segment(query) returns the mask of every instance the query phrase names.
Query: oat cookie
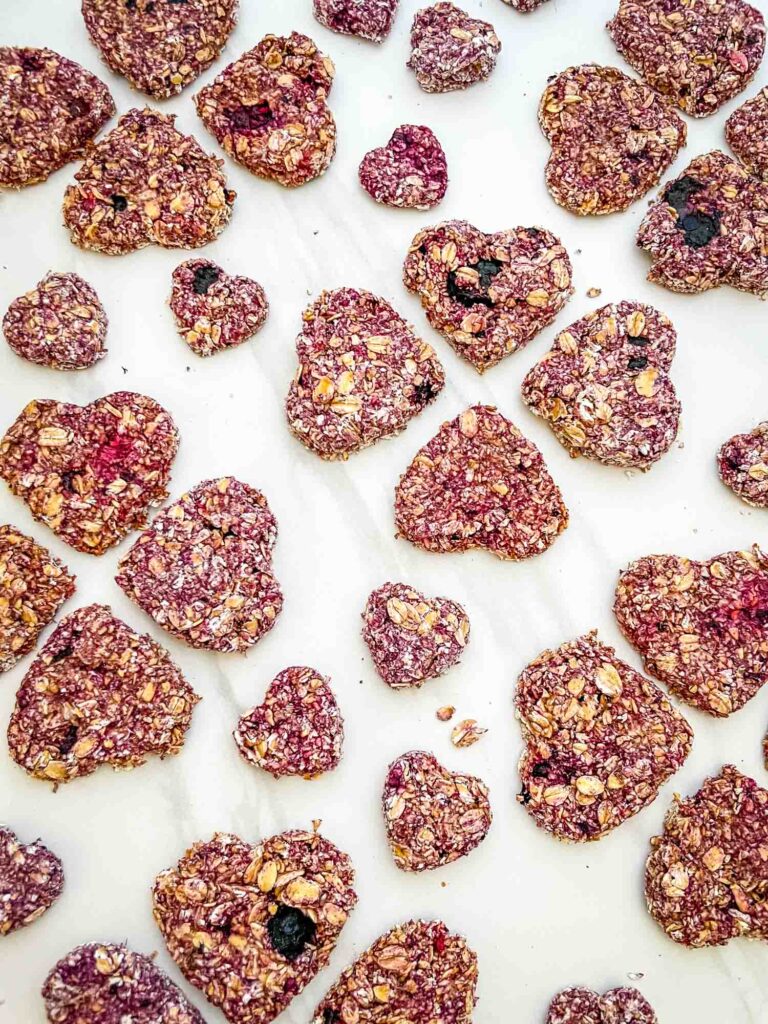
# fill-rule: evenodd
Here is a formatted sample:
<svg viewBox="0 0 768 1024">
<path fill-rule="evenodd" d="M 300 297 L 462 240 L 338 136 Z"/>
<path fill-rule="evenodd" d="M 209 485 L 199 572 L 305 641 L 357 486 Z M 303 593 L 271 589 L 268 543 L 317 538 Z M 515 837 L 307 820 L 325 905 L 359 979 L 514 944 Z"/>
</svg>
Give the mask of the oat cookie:
<svg viewBox="0 0 768 1024">
<path fill-rule="evenodd" d="M 602 215 L 624 210 L 656 186 L 687 140 L 686 124 L 656 92 L 612 67 L 587 64 L 570 68 L 550 80 L 539 104 L 539 123 L 552 148 L 546 171 L 546 184 L 555 202 L 578 215 Z"/>
<path fill-rule="evenodd" d="M 452 3 L 442 1 L 420 10 L 414 16 L 411 31 L 411 54 L 407 65 L 414 73 L 418 83 L 425 92 L 438 93 L 464 89 L 488 78 L 495 67 L 501 43 L 490 23 L 470 17 L 466 12 Z"/>
<path fill-rule="evenodd" d="M 726 123 L 725 133 L 729 146 L 751 173 L 768 183 L 768 85 L 759 94 L 748 101 L 731 114 Z"/>
<path fill-rule="evenodd" d="M 548 421 L 556 436 L 573 457 L 581 455 L 607 464 L 646 470 L 667 452 L 677 436 L 681 407 L 668 373 L 676 348 L 676 331 L 668 318 L 653 307 L 635 302 L 624 301 L 595 310 L 558 335 L 551 350 L 529 372 L 522 383 L 522 398 L 531 411 Z"/>
<path fill-rule="evenodd" d="M 298 187 L 322 175 L 329 166 L 336 150 L 336 124 L 327 103 L 335 72 L 333 62 L 321 52 L 309 37 L 294 31 L 288 38 L 269 35 L 224 70 L 213 82 L 194 97 L 197 111 L 203 122 L 229 155 L 259 177 L 271 179 L 287 187 Z"/>
<path fill-rule="evenodd" d="M 116 127 L 88 150 L 84 163 L 75 176 L 77 184 L 67 187 L 63 208 L 65 224 L 75 245 L 112 255 L 126 254 L 153 243 L 166 248 L 199 248 L 214 240 L 229 222 L 236 193 L 227 189 L 222 161 L 206 153 L 194 138 L 183 134 L 174 127 L 175 115 L 163 114 L 147 108 L 132 110 L 121 116 Z"/>
<path fill-rule="evenodd" d="M 296 775 L 309 779 L 335 769 L 340 761 L 344 736 L 344 723 L 328 678 L 308 667 L 290 667 L 280 672 L 269 686 L 263 703 L 240 717 L 234 737 L 243 758 L 268 772 L 275 778 Z"/>
<path fill-rule="evenodd" d="M 205 1024 L 203 1018 L 166 974 L 154 963 L 152 957 L 131 951 L 126 945 L 92 943 L 77 947 L 56 963 L 46 979 L 42 992 L 49 1024 L 174 1024 Z"/>
<path fill-rule="evenodd" d="M 248 277 L 229 275 L 219 266 L 211 261 L 199 258 L 181 263 L 173 272 L 170 306 L 175 318 L 179 334 L 197 355 L 208 356 L 240 344 L 252 337 L 264 324 L 269 309 L 263 287 Z"/>
<path fill-rule="evenodd" d="M 169 951 L 187 980 L 203 992 L 232 1024 L 270 1024 L 326 965 L 357 898 L 353 888 L 354 872 L 348 856 L 318 834 L 290 830 L 253 846 L 234 835 L 217 833 L 210 842 L 197 842 L 175 866 L 158 875 L 153 891 L 154 915 Z"/>
<path fill-rule="evenodd" d="M 504 0 L 504 2 L 511 6 L 515 10 L 526 13 L 534 10 L 540 6 L 546 0 Z"/>
<path fill-rule="evenodd" d="M 107 65 L 116 73 L 124 76 L 133 87 L 158 100 L 180 93 L 217 59 L 235 25 L 239 0 L 82 0 L 82 13 L 88 33 Z"/>
<path fill-rule="evenodd" d="M 403 280 L 407 288 L 419 296 L 429 322 L 457 352 L 481 373 L 524 346 L 553 320 L 572 294 L 572 273 L 568 254 L 558 239 L 546 230 L 535 228 L 518 228 L 487 235 L 465 221 L 449 221 L 420 231 L 413 240 L 404 264 Z"/>
<path fill-rule="evenodd" d="M 118 564 L 117 583 L 133 601 L 167 631 L 192 647 L 222 652 L 245 652 L 272 628 L 282 608 L 283 596 L 272 569 L 271 556 L 278 528 L 263 493 L 229 476 L 201 483 L 158 514 Z"/>
<path fill-rule="evenodd" d="M 440 1024 L 471 1024 L 478 975 L 477 958 L 461 936 L 450 933 L 444 922 L 411 920 L 392 929 L 382 936 L 345 971 L 317 1008 L 310 1024 L 346 1024 L 349 1020 L 361 1024 L 393 1024 L 408 1021 L 418 1024 L 440 1020 Z"/>
<path fill-rule="evenodd" d="M 660 688 L 616 657 L 614 649 L 600 642 L 595 631 L 544 653 L 525 668 L 518 680 L 514 703 L 526 745 L 519 767 L 523 789 L 517 799 L 540 827 L 562 840 L 576 842 L 599 840 L 654 801 L 662 785 L 682 766 L 690 751 L 693 734 L 685 719 L 674 709 Z"/>
<path fill-rule="evenodd" d="M 760 508 L 768 508 L 768 421 L 759 424 L 749 433 L 736 435 L 728 440 L 720 449 L 717 456 L 718 469 L 721 480 L 740 498 L 749 505 Z"/>
<path fill-rule="evenodd" d="M 61 860 L 38 840 L 26 845 L 20 841 L 17 835 L 6 826 L 0 824 L 0 937 L 32 923 L 46 912 L 56 901 L 63 891 L 64 876 Z"/>
<path fill-rule="evenodd" d="M 359 169 L 359 177 L 362 186 L 376 202 L 393 207 L 427 210 L 437 206 L 445 196 L 448 182 L 447 161 L 439 140 L 427 126 L 401 125 L 394 132 L 386 146 L 372 150 L 364 158 Z"/>
<path fill-rule="evenodd" d="M 404 429 L 410 420 L 434 400 L 444 387 L 444 371 L 432 347 L 419 339 L 411 327 L 387 301 L 365 290 L 343 288 L 325 292 L 303 313 L 303 329 L 296 342 L 299 367 L 291 383 L 286 402 L 286 413 L 290 430 L 308 449 L 326 459 L 340 459 Z"/>
<path fill-rule="evenodd" d="M 452 552 L 484 547 L 501 559 L 522 560 L 546 551 L 568 524 L 568 511 L 538 449 L 507 419 L 493 407 L 478 405 L 465 410 L 454 420 L 444 423 L 437 435 L 421 449 L 399 481 L 395 495 L 395 518 L 399 535 L 429 551 Z"/>
<path fill-rule="evenodd" d="M 443 597 L 429 598 L 404 583 L 385 583 L 370 594 L 362 615 L 364 625 L 362 633 L 379 676 L 392 688 L 418 688 L 426 681 L 440 676 L 459 661 L 470 639 L 470 622 L 465 610 L 460 604 Z"/>
<path fill-rule="evenodd" d="M 601 995 L 587 988 L 575 987 L 560 992 L 553 1000 L 549 1009 L 546 1024 L 659 1024 L 656 1013 L 640 992 L 633 988 L 624 987 L 613 989 Z"/>
<path fill-rule="evenodd" d="M 746 87 L 759 67 L 765 49 L 765 26 L 763 17 L 756 8 L 740 0 L 620 0 L 618 12 L 607 27 L 619 52 L 652 87 L 670 99 L 689 115 L 700 117 L 711 114 Z"/>
<path fill-rule="evenodd" d="M 353 35 L 378 43 L 382 42 L 390 32 L 399 4 L 399 0 L 314 0 L 314 16 L 326 28 L 339 33 Z"/>
<path fill-rule="evenodd" d="M 26 47 L 0 47 L 0 188 L 21 188 L 47 179 L 49 175 L 70 161 L 82 155 L 87 145 L 115 113 L 114 102 L 106 85 L 78 64 L 49 49 Z"/>
<path fill-rule="evenodd" d="M 750 176 L 739 162 L 718 151 L 695 158 L 678 179 L 667 184 L 658 200 L 649 210 L 639 228 L 636 244 L 648 252 L 653 262 L 647 279 L 677 292 L 697 294 L 723 284 L 764 297 L 768 294 L 768 251 L 765 246 L 766 225 L 768 221 L 768 184 Z"/>
<path fill-rule="evenodd" d="M 703 562 L 674 555 L 650 555 L 631 564 L 619 577 L 613 608 L 624 636 L 640 653 L 647 671 L 666 683 L 673 695 L 711 715 L 725 717 L 744 706 L 768 680 L 768 558 L 757 546 L 751 551 L 730 551 Z"/>
</svg>

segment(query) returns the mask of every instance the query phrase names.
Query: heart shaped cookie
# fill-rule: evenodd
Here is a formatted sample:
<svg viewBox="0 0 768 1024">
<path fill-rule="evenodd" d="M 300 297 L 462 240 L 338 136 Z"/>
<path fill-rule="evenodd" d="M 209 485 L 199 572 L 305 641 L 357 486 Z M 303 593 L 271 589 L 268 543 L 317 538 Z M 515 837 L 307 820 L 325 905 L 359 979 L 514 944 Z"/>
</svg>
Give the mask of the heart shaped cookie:
<svg viewBox="0 0 768 1024">
<path fill-rule="evenodd" d="M 717 460 L 719 475 L 724 484 L 746 503 L 759 508 L 768 508 L 768 421 L 759 424 L 749 433 L 735 435 L 722 446 L 718 453 Z"/>
<path fill-rule="evenodd" d="M 119 563 L 116 581 L 131 599 L 168 632 L 193 647 L 222 652 L 245 652 L 272 628 L 282 608 L 283 596 L 272 570 L 271 555 L 278 528 L 265 497 L 259 491 L 231 477 L 202 482 L 156 516 Z"/>
<path fill-rule="evenodd" d="M 63 891 L 64 877 L 61 860 L 38 840 L 25 846 L 7 826 L 0 825 L 0 937 L 31 923 L 44 914 L 56 901 Z"/>
<path fill-rule="evenodd" d="M 568 525 L 568 511 L 538 449 L 508 420 L 493 407 L 477 405 L 466 410 L 453 420 L 443 424 L 437 435 L 421 449 L 399 481 L 395 494 L 395 519 L 399 535 L 427 550 L 439 552 L 463 551 L 484 547 L 501 559 L 521 560 L 544 552 Z"/>
<path fill-rule="evenodd" d="M 425 92 L 438 93 L 464 89 L 488 78 L 495 66 L 502 45 L 492 25 L 485 21 L 473 18 L 453 3 L 442 0 L 416 12 L 411 29 L 411 54 L 407 65 L 414 73 L 418 83 Z"/>
<path fill-rule="evenodd" d="M 210 842 L 197 842 L 176 865 L 157 876 L 153 892 L 154 916 L 171 955 L 188 981 L 203 992 L 208 1000 L 220 1009 L 231 1024 L 270 1024 L 326 965 L 357 898 L 353 888 L 354 872 L 349 857 L 316 833 L 288 831 L 253 846 L 234 835 L 217 833 Z"/>
<path fill-rule="evenodd" d="M 401 125 L 394 132 L 387 145 L 370 151 L 364 158 L 359 169 L 359 177 L 362 186 L 376 202 L 395 207 L 428 210 L 438 205 L 445 195 L 448 182 L 447 162 L 442 146 L 432 131 L 425 126 Z"/>
<path fill-rule="evenodd" d="M 626 987 L 612 989 L 601 996 L 592 990 L 582 987 L 565 989 L 553 999 L 549 1009 L 546 1024 L 658 1024 L 658 1019 L 654 1010 L 638 990 Z"/>
<path fill-rule="evenodd" d="M 248 761 L 267 771 L 275 778 L 297 775 L 310 779 L 336 768 L 340 760 L 344 736 L 344 723 L 328 678 L 308 667 L 292 667 L 281 671 L 270 684 L 263 703 L 240 717 L 234 737 L 241 754 Z"/>
<path fill-rule="evenodd" d="M 407 288 L 419 296 L 430 323 L 457 351 L 481 373 L 524 346 L 554 319 L 571 295 L 571 264 L 566 250 L 555 236 L 540 228 L 519 228 L 488 235 L 481 232 L 465 221 L 450 221 L 420 231 L 414 238 L 404 265 L 403 279 Z"/>
<path fill-rule="evenodd" d="M 646 670 L 666 683 L 673 694 L 680 699 L 712 715 L 724 717 L 741 708 L 768 680 L 768 557 L 756 547 L 751 551 L 730 551 L 703 562 L 672 555 L 651 555 L 632 563 L 619 577 L 613 609 L 624 636 L 641 654 Z"/>
<path fill-rule="evenodd" d="M 491 826 L 492 816 L 487 786 L 478 777 L 452 772 L 442 766 L 432 754 L 422 751 L 410 751 L 396 759 L 389 765 L 382 796 L 382 806 L 388 839 L 395 863 L 402 870 L 416 872 L 442 867 L 468 854 L 482 842 Z"/>
<path fill-rule="evenodd" d="M 558 439 L 573 457 L 581 455 L 610 465 L 648 469 L 669 449 L 677 436 L 681 406 L 667 372 L 675 353 L 676 331 L 667 317 L 649 305 L 625 301 L 595 310 L 559 334 L 550 351 L 529 372 L 522 383 L 522 399 L 533 412 L 548 421 Z"/>
<path fill-rule="evenodd" d="M 36 519 L 51 528 L 61 540 L 80 551 L 100 555 L 146 522 L 148 509 L 161 504 L 167 495 L 167 485 L 179 442 L 178 432 L 168 412 L 151 398 L 130 392 L 116 392 L 83 406 L 49 400 L 30 401 L 0 442 L 0 475 L 15 494 L 23 499 Z"/>
<path fill-rule="evenodd" d="M 726 123 L 725 130 L 726 139 L 731 149 L 752 174 L 768 183 L 768 85 L 754 97 L 745 103 L 731 114 Z"/>
<path fill-rule="evenodd" d="M 325 459 L 347 458 L 350 454 L 404 429 L 410 420 L 434 400 L 444 387 L 444 371 L 433 349 L 416 336 L 411 326 L 383 299 L 365 290 L 345 288 L 324 292 L 303 314 L 303 329 L 296 342 L 299 365 L 286 398 L 286 412 L 290 430 L 308 448 Z"/>
<path fill-rule="evenodd" d="M 268 306 L 263 287 L 248 277 L 228 275 L 219 265 L 204 259 L 193 259 L 180 264 L 173 272 L 170 307 L 174 315 L 179 333 L 193 351 L 200 356 L 207 356 L 245 342 L 261 328 L 267 318 Z"/>
<path fill-rule="evenodd" d="M 686 720 L 674 709 L 660 688 L 617 658 L 613 649 L 599 641 L 596 631 L 545 652 L 525 668 L 519 678 L 514 702 L 526 745 L 519 767 L 523 789 L 517 799 L 540 827 L 562 840 L 577 842 L 599 840 L 655 800 L 662 785 L 681 767 L 690 752 L 693 734 Z"/>
<path fill-rule="evenodd" d="M 378 43 L 388 36 L 399 4 L 399 0 L 314 0 L 314 17 L 326 28 L 339 33 L 352 35 Z"/>
</svg>

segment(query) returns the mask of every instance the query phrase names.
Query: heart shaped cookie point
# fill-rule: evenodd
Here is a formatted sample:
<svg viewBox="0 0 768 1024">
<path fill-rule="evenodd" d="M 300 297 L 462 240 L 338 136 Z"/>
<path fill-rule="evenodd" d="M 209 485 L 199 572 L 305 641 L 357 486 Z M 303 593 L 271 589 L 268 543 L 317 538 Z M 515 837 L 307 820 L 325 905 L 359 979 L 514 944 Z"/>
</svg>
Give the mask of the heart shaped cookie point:
<svg viewBox="0 0 768 1024">
<path fill-rule="evenodd" d="M 381 42 L 389 35 L 400 0 L 314 0 L 314 16 L 324 27 L 339 33 L 356 36 L 377 43 Z"/>
<path fill-rule="evenodd" d="M 21 842 L 16 834 L 7 827 L 0 825 L 0 937 L 32 923 L 45 913 L 56 901 L 63 891 L 64 875 L 60 859 L 38 840 L 26 845 Z"/>
<path fill-rule="evenodd" d="M 761 423 L 750 432 L 736 435 L 728 440 L 720 449 L 717 456 L 718 471 L 722 481 L 737 496 L 748 505 L 760 508 L 768 508 L 768 421 Z"/>
<path fill-rule="evenodd" d="M 376 202 L 394 207 L 428 210 L 438 205 L 445 195 L 448 183 L 447 161 L 442 146 L 433 132 L 427 126 L 401 125 L 394 132 L 386 146 L 375 149 L 366 154 L 359 168 L 359 177 L 362 186 Z"/>
<path fill-rule="evenodd" d="M 192 259 L 181 264 L 174 270 L 170 307 L 174 315 L 179 334 L 197 355 L 208 356 L 243 343 L 255 334 L 264 324 L 269 309 L 263 287 L 248 277 L 229 275 L 217 264 L 205 259 Z"/>
<path fill-rule="evenodd" d="M 488 78 L 495 66 L 502 45 L 492 25 L 488 22 L 473 18 L 453 3 L 442 0 L 416 12 L 411 29 L 411 54 L 407 65 L 414 73 L 419 86 L 427 93 L 440 93 L 464 89 Z"/>
<path fill-rule="evenodd" d="M 610 990 L 601 996 L 595 991 L 581 987 L 573 987 L 560 992 L 553 1000 L 549 1009 L 546 1024 L 658 1024 L 658 1016 L 641 993 L 634 988 L 624 987 Z"/>
</svg>

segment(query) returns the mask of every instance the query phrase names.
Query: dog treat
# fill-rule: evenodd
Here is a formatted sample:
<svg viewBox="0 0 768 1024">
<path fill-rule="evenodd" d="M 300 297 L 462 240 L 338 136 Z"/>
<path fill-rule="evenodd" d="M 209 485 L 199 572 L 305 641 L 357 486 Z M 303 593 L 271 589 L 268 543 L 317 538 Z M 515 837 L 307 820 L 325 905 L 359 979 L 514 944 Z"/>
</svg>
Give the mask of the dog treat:
<svg viewBox="0 0 768 1024">
<path fill-rule="evenodd" d="M 766 212 L 768 205 L 768 184 L 750 176 L 740 163 L 721 152 L 717 151 L 696 158 L 676 180 L 667 184 L 659 199 L 649 210 L 639 228 L 636 244 L 648 252 L 652 261 L 648 279 L 673 291 L 685 293 L 703 292 L 723 284 L 764 297 L 768 294 L 768 253 L 764 244 Z"/>
<path fill-rule="evenodd" d="M 173 272 L 170 306 L 175 318 L 179 334 L 197 355 L 208 356 L 243 343 L 255 334 L 265 322 L 269 310 L 263 287 L 248 277 L 228 275 L 219 265 L 199 257 L 180 264 Z"/>
<path fill-rule="evenodd" d="M 759 424 L 749 433 L 736 435 L 728 440 L 719 450 L 717 460 L 719 475 L 724 484 L 746 503 L 759 508 L 768 508 L 768 421 Z"/>
<path fill-rule="evenodd" d="M 392 688 L 419 688 L 425 681 L 438 677 L 459 662 L 470 637 L 470 621 L 462 605 L 443 597 L 429 598 L 404 583 L 386 583 L 371 593 L 363 613 L 363 638 L 368 647 L 378 674 Z"/>
<path fill-rule="evenodd" d="M 230 476 L 202 482 L 156 516 L 119 563 L 116 582 L 134 602 L 167 631 L 190 646 L 220 652 L 247 652 L 274 624 L 283 604 L 282 592 L 272 570 L 271 553 L 277 536 L 277 524 L 262 493 Z"/>
<path fill-rule="evenodd" d="M 686 113 L 696 117 L 708 116 L 747 87 L 761 63 L 765 46 L 765 26 L 763 17 L 757 9 L 742 0 L 726 0 L 695 2 L 688 0 L 620 0 L 618 12 L 607 27 L 619 52 L 650 86 L 669 98 Z"/>
<path fill-rule="evenodd" d="M 678 698 L 714 716 L 726 717 L 749 701 L 768 680 L 768 557 L 755 546 L 752 551 L 730 551 L 703 562 L 674 555 L 651 555 L 634 562 L 620 575 L 616 591 L 614 609 L 622 633 L 641 655 L 647 671 L 663 681 Z"/>
<path fill-rule="evenodd" d="M 399 4 L 399 0 L 314 0 L 314 16 L 324 27 L 339 33 L 356 36 L 378 43 L 388 36 Z"/>
<path fill-rule="evenodd" d="M 194 138 L 183 134 L 174 127 L 175 115 L 164 114 L 148 109 L 134 109 L 121 116 L 116 127 L 88 150 L 82 168 L 74 175 L 77 182 L 66 189 L 63 210 L 65 223 L 75 246 L 112 255 L 126 254 L 152 244 L 168 248 L 199 248 L 214 240 L 229 222 L 236 193 L 227 189 L 222 161 L 206 153 Z"/>
<path fill-rule="evenodd" d="M 266 36 L 194 97 L 197 111 L 204 124 L 231 157 L 257 176 L 274 180 L 286 187 L 298 187 L 322 175 L 330 164 L 336 149 L 336 124 L 327 103 L 335 72 L 333 62 L 321 52 L 308 36 L 294 32 L 288 37 Z"/>
<path fill-rule="evenodd" d="M 166 974 L 147 956 L 134 952 L 124 945 L 92 943 L 75 948 L 57 963 L 48 975 L 42 990 L 48 1021 L 52 1024 L 205 1024 L 203 1018 Z"/>
<path fill-rule="evenodd" d="M 362 186 L 376 202 L 393 207 L 427 210 L 437 206 L 445 195 L 448 183 L 447 162 L 442 146 L 432 131 L 427 126 L 401 125 L 395 131 L 386 146 L 372 150 L 364 158 L 359 169 L 359 177 Z"/>
<path fill-rule="evenodd" d="M 483 841 L 491 825 L 492 816 L 487 787 L 478 777 L 452 772 L 442 766 L 432 754 L 422 751 L 410 751 L 396 759 L 389 765 L 382 796 L 382 807 L 389 842 L 395 863 L 401 870 L 416 872 L 442 867 L 468 854 Z"/>
<path fill-rule="evenodd" d="M 602 995 L 584 987 L 573 987 L 560 992 L 553 1000 L 549 1009 L 546 1024 L 659 1024 L 656 1013 L 640 992 L 633 988 L 624 987 L 611 990 Z"/>
<path fill-rule="evenodd" d="M 671 939 L 688 947 L 722 946 L 738 935 L 768 940 L 768 912 L 762 895 L 768 885 L 768 792 L 731 765 L 725 765 L 718 776 L 706 779 L 698 793 L 687 799 L 676 798 L 665 819 L 663 834 L 651 839 L 651 852 L 646 865 L 645 892 L 650 914 Z"/>
<path fill-rule="evenodd" d="M 0 825 L 0 937 L 32 923 L 46 912 L 56 901 L 63 891 L 64 875 L 60 859 L 38 840 L 25 846 L 8 826 Z"/>
<path fill-rule="evenodd" d="M 651 306 L 627 301 L 602 307 L 577 321 L 557 337 L 551 350 L 529 372 L 522 383 L 522 398 L 531 411 L 545 419 L 573 458 L 580 455 L 611 465 L 647 470 L 667 452 L 677 436 L 681 407 L 668 373 L 676 348 L 676 331 L 668 318 Z"/>
<path fill-rule="evenodd" d="M 419 451 L 397 485 L 395 496 L 395 518 L 399 535 L 429 551 L 452 552 L 484 547 L 501 559 L 522 560 L 546 551 L 568 524 L 568 511 L 538 449 L 507 419 L 492 406 L 477 405 L 464 411 L 454 420 L 444 423 L 437 435 Z"/>
<path fill-rule="evenodd" d="M 270 684 L 263 703 L 240 717 L 234 738 L 244 759 L 268 772 L 275 778 L 296 775 L 309 779 L 335 769 L 340 761 L 344 736 L 343 720 L 328 678 L 308 667 L 293 667 L 282 670 Z"/>
<path fill-rule="evenodd" d="M 514 9 L 520 12 L 531 12 L 540 6 L 546 0 L 504 0 L 504 2 L 511 6 Z"/>
<path fill-rule="evenodd" d="M 614 68 L 588 64 L 569 68 L 550 81 L 539 104 L 539 123 L 552 148 L 546 171 L 546 184 L 555 202 L 578 215 L 602 215 L 624 210 L 656 186 L 686 141 L 687 129 L 682 119 L 658 93 Z"/>
<path fill-rule="evenodd" d="M 450 2 L 439 2 L 416 12 L 411 29 L 411 54 L 406 66 L 414 72 L 417 82 L 425 92 L 440 93 L 465 89 L 476 83 L 487 79 L 495 67 L 501 43 L 490 23 L 470 17 L 465 11 Z"/>
<path fill-rule="evenodd" d="M 210 842 L 197 842 L 174 867 L 159 874 L 153 890 L 154 916 L 171 955 L 188 981 L 203 992 L 232 1024 L 267 1024 L 280 1014 L 327 963 L 357 898 L 353 888 L 354 872 L 348 856 L 318 834 L 290 830 L 253 846 L 234 835 L 217 833 Z"/>
<path fill-rule="evenodd" d="M 524 346 L 553 320 L 572 294 L 571 264 L 567 252 L 558 239 L 546 230 L 535 228 L 519 228 L 485 235 L 466 221 L 450 221 L 421 230 L 413 239 L 404 266 L 403 280 L 407 288 L 419 296 L 429 322 L 457 352 L 481 373 Z"/>
<path fill-rule="evenodd" d="M 286 402 L 287 423 L 295 436 L 309 449 L 325 459 L 347 458 L 350 454 L 404 429 L 410 420 L 430 404 L 444 387 L 444 371 L 433 349 L 416 336 L 412 328 L 385 300 L 365 290 L 343 288 L 325 292 L 303 313 L 303 327 L 296 344 L 299 367 L 291 383 Z"/>
<path fill-rule="evenodd" d="M 83 154 L 88 144 L 115 113 L 114 101 L 106 85 L 78 64 L 47 48 L 19 47 L 0 47 L 0 188 L 21 188 L 47 179 L 50 174 Z"/>
<path fill-rule="evenodd" d="M 539 826 L 561 840 L 576 842 L 599 840 L 655 800 L 662 785 L 682 766 L 690 751 L 693 734 L 685 719 L 675 710 L 659 687 L 617 658 L 614 649 L 600 642 L 596 631 L 545 652 L 523 670 L 518 680 L 515 705 L 526 745 L 519 767 L 523 787 L 518 799 Z"/>
<path fill-rule="evenodd" d="M 311 1024 L 346 1024 L 349 1020 L 359 1024 L 393 1024 L 408 1021 L 418 1024 L 440 1020 L 440 1024 L 471 1024 L 478 975 L 477 958 L 462 937 L 451 933 L 442 921 L 411 920 L 392 929 L 382 936 L 345 971 L 317 1008 Z"/>
<path fill-rule="evenodd" d="M 729 146 L 750 172 L 768 184 L 768 85 L 758 95 L 745 103 L 730 115 L 725 125 L 725 133 Z"/>
<path fill-rule="evenodd" d="M 125 0 L 82 0 L 82 13 L 90 38 L 111 70 L 125 77 L 131 86 L 158 100 L 180 93 L 217 59 L 236 23 L 238 0 Z"/>
</svg>

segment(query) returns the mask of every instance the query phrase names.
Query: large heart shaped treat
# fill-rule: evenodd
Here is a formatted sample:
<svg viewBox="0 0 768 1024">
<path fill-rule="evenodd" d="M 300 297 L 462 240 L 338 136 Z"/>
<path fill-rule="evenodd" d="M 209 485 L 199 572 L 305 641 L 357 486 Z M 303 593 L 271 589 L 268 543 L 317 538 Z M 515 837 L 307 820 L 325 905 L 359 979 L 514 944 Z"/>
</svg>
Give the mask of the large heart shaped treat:
<svg viewBox="0 0 768 1024">
<path fill-rule="evenodd" d="M 31 923 L 44 914 L 56 901 L 63 891 L 64 875 L 60 859 L 38 840 L 29 844 L 23 844 L 7 826 L 0 825 L 0 937 Z"/>
</svg>

